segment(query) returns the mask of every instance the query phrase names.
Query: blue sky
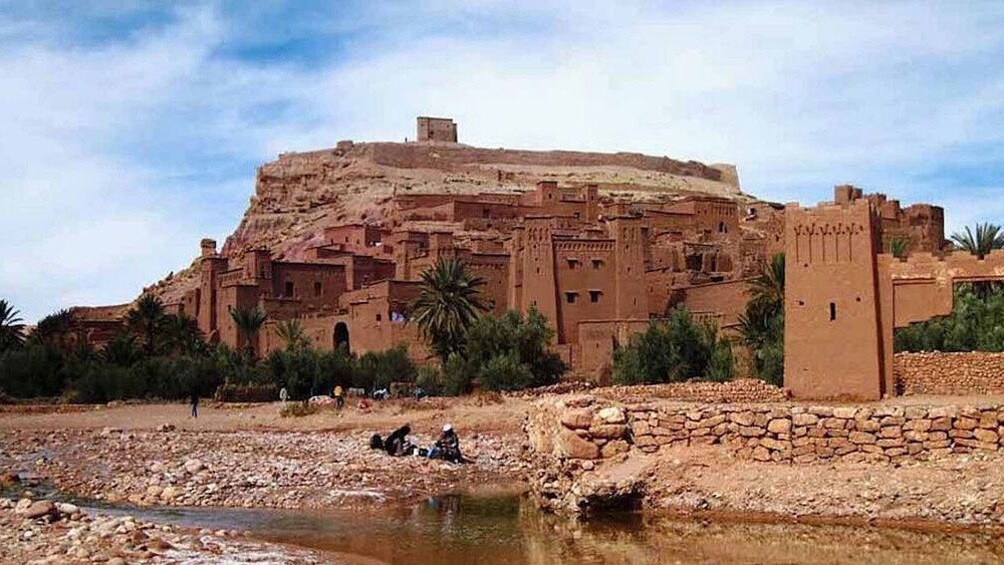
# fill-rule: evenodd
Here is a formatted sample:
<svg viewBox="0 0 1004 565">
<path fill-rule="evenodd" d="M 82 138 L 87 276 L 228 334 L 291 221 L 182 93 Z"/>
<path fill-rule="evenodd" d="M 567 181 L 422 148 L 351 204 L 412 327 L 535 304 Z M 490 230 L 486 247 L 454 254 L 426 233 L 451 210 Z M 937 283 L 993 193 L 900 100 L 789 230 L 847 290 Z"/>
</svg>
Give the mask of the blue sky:
<svg viewBox="0 0 1004 565">
<path fill-rule="evenodd" d="M 900 198 L 905 203 L 926 201 L 945 206 L 949 230 L 978 220 L 1004 221 L 1004 4 L 997 2 L 638 2 L 441 0 L 421 2 L 0 2 L 0 197 L 5 215 L 0 234 L 0 296 L 11 300 L 29 321 L 69 305 L 126 302 L 145 285 L 189 264 L 203 235 L 222 239 L 236 226 L 253 191 L 254 167 L 284 151 L 330 147 L 339 139 L 398 140 L 411 135 L 416 114 L 448 115 L 459 120 L 462 142 L 485 146 L 630 151 L 738 165 L 744 190 L 770 200 L 812 203 L 829 198 L 834 184 L 851 183 Z"/>
</svg>

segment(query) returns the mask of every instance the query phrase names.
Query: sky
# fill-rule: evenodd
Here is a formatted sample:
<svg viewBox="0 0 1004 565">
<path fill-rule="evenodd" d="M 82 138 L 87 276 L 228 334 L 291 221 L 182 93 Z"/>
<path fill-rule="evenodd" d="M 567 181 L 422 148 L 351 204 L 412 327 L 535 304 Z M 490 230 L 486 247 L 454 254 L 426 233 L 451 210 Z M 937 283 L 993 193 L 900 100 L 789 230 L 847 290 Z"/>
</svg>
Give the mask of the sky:
<svg viewBox="0 0 1004 565">
<path fill-rule="evenodd" d="M 30 323 L 64 306 L 127 303 L 146 285 L 191 264 L 202 236 L 223 239 L 236 227 L 253 193 L 255 168 L 283 152 L 331 147 L 340 139 L 397 141 L 413 135 L 415 115 L 442 115 L 457 119 L 461 141 L 477 146 L 635 152 L 738 165 L 743 190 L 769 200 L 810 204 L 831 198 L 833 185 L 850 183 L 901 199 L 945 206 L 947 232 L 977 221 L 1004 221 L 1004 2 L 632 1 L 485 0 L 236 2 L 0 1 L 0 299 L 8 299 Z"/>
</svg>

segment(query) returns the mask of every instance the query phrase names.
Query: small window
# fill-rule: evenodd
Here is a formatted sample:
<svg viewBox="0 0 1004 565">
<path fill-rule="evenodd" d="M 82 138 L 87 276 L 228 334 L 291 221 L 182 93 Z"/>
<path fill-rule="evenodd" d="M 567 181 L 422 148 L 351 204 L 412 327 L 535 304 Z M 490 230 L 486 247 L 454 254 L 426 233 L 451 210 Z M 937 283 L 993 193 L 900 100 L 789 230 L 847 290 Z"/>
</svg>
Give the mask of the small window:
<svg viewBox="0 0 1004 565">
<path fill-rule="evenodd" d="M 291 281 L 285 281 L 285 296 L 291 299 L 294 295 L 294 283 Z"/>
<path fill-rule="evenodd" d="M 566 297 L 566 302 L 569 304 L 575 304 L 579 293 L 575 292 L 567 292 L 565 293 Z"/>
<path fill-rule="evenodd" d="M 589 292 L 590 298 L 590 302 L 593 303 L 598 303 L 602 294 L 602 292 L 598 290 L 590 290 Z"/>
<path fill-rule="evenodd" d="M 600 269 L 603 265 L 604 264 L 603 260 L 599 259 L 592 259 L 592 265 L 594 269 Z"/>
<path fill-rule="evenodd" d="M 580 262 L 577 258 L 571 257 L 570 257 L 566 259 L 569 267 L 571 270 L 575 270 L 579 268 L 580 264 Z"/>
<path fill-rule="evenodd" d="M 376 315 L 376 321 L 382 321 L 382 314 L 378 313 Z"/>
<path fill-rule="evenodd" d="M 322 283 L 318 281 L 314 283 L 314 295 L 318 297 L 322 295 L 322 289 L 323 291 Z"/>
<path fill-rule="evenodd" d="M 836 305 L 833 301 L 829 305 L 829 309 L 830 321 L 834 321 L 836 318 Z"/>
</svg>

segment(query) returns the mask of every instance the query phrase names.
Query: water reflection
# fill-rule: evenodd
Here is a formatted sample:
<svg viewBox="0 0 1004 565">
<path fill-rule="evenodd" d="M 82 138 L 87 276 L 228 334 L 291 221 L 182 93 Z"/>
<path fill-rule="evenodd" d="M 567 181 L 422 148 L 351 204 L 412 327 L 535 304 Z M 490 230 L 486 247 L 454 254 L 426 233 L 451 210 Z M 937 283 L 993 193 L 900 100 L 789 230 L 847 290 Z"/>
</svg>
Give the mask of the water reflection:
<svg viewBox="0 0 1004 565">
<path fill-rule="evenodd" d="M 102 513 L 128 513 L 148 520 L 215 529 L 249 530 L 255 537 L 392 563 L 423 564 L 481 563 L 492 565 L 587 563 L 874 563 L 891 564 L 984 563 L 1004 561 L 1004 541 L 986 533 L 951 534 L 850 526 L 716 522 L 685 520 L 633 513 L 615 514 L 581 523 L 539 512 L 531 501 L 519 496 L 457 496 L 434 497 L 414 507 L 382 511 L 331 511 L 319 512 L 227 509 L 143 508 L 101 504 Z M 45 492 L 48 497 L 60 498 L 57 492 Z"/>
<path fill-rule="evenodd" d="M 538 512 L 532 503 L 519 497 L 483 498 L 454 496 L 434 498 L 410 510 L 386 514 L 338 516 L 325 515 L 291 529 L 289 524 L 261 524 L 258 531 L 269 538 L 327 550 L 352 553 L 394 563 L 485 563 L 489 564 L 616 563 L 699 563 L 720 562 L 793 563 L 984 563 L 1004 560 L 1004 543 L 988 534 L 945 534 L 861 527 L 784 524 L 755 524 L 700 522 L 637 514 L 625 514 L 580 523 Z"/>
</svg>

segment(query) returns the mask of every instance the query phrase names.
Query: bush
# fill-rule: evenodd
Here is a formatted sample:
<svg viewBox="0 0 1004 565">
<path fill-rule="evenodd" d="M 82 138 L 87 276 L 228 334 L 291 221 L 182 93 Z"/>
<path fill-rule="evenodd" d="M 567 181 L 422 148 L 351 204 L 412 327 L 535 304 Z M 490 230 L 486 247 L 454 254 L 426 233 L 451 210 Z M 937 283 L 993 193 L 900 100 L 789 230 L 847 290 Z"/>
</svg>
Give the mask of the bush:
<svg viewBox="0 0 1004 565">
<path fill-rule="evenodd" d="M 968 284 L 961 284 L 955 289 L 953 310 L 950 315 L 914 324 L 896 331 L 894 341 L 895 351 L 942 351 L 946 352 L 977 351 L 1004 352 L 1004 286 L 998 284 L 978 287 Z"/>
<path fill-rule="evenodd" d="M 381 352 L 367 352 L 358 359 L 352 383 L 354 387 L 369 390 L 375 390 L 389 387 L 392 382 L 414 382 L 418 372 L 417 368 L 408 355 L 407 348 L 403 345 L 398 346 Z"/>
<path fill-rule="evenodd" d="M 278 400 L 278 389 L 272 384 L 263 385 L 247 384 L 242 385 L 234 384 L 226 384 L 218 387 L 213 396 L 217 400 L 221 402 L 243 402 L 247 403 L 268 402 L 272 402 Z"/>
<path fill-rule="evenodd" d="M 67 374 L 64 369 L 65 363 L 63 356 L 54 348 L 38 344 L 28 344 L 22 348 L 6 351 L 0 355 L 0 389 L 10 396 L 18 398 L 58 396 L 63 390 Z"/>
<path fill-rule="evenodd" d="M 470 327 L 467 337 L 467 362 L 461 377 L 459 361 L 455 361 L 449 371 L 444 367 L 444 372 L 453 374 L 455 389 L 469 389 L 464 380 L 473 377 L 479 381 L 483 389 L 496 391 L 517 390 L 556 383 L 567 368 L 558 355 L 548 349 L 547 345 L 554 336 L 554 332 L 547 325 L 546 319 L 535 307 L 531 307 L 525 318 L 520 312 L 511 310 L 497 318 L 489 315 L 482 316 Z"/>
<path fill-rule="evenodd" d="M 306 402 L 290 402 L 281 408 L 280 413 L 281 417 L 303 417 L 317 413 L 320 409 L 317 405 Z"/>
<path fill-rule="evenodd" d="M 678 382 L 695 378 L 705 378 L 713 380 L 729 380 L 732 376 L 734 364 L 729 344 L 717 337 L 717 329 L 711 323 L 696 323 L 687 309 L 679 308 L 673 310 L 665 321 L 653 321 L 644 332 L 634 335 L 627 346 L 614 352 L 614 368 L 613 381 L 619 384 L 633 384 Z"/>
</svg>

